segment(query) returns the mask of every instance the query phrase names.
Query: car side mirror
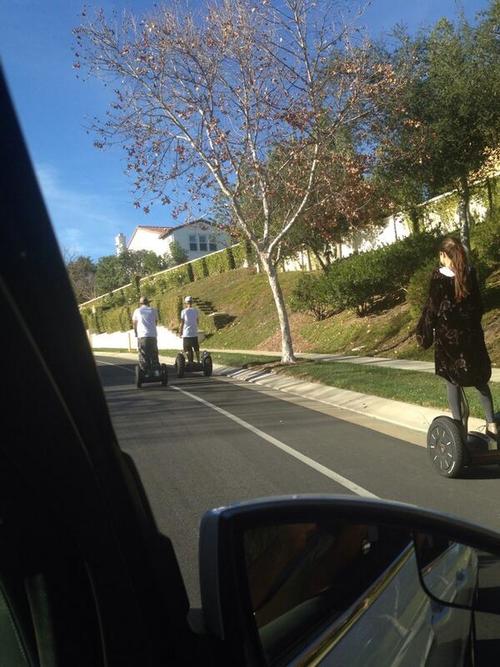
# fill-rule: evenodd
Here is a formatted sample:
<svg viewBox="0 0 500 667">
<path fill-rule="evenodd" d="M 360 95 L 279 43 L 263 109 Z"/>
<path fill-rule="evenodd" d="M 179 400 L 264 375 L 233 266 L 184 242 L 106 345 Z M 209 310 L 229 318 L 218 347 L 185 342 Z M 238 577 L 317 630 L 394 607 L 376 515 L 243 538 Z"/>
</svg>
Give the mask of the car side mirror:
<svg viewBox="0 0 500 667">
<path fill-rule="evenodd" d="M 473 610 L 477 612 L 500 614 L 500 555 L 470 544 L 470 540 L 462 542 L 451 539 L 447 535 L 430 532 L 415 532 L 414 537 L 414 544 L 422 587 L 433 600 L 448 607 Z"/>
<path fill-rule="evenodd" d="M 430 620 L 435 605 L 500 613 L 500 602 L 493 605 L 494 595 L 491 590 L 500 585 L 500 535 L 447 516 L 396 503 L 345 496 L 296 496 L 255 501 L 210 511 L 203 516 L 200 532 L 200 583 L 205 624 L 211 635 L 220 639 L 228 652 L 228 663 L 258 665 L 317 663 L 331 653 L 337 664 L 349 664 L 354 654 L 362 662 L 362 651 L 367 650 L 367 660 L 373 648 L 369 641 L 364 648 L 354 627 L 373 637 L 391 632 L 409 605 L 419 605 Z"/>
</svg>

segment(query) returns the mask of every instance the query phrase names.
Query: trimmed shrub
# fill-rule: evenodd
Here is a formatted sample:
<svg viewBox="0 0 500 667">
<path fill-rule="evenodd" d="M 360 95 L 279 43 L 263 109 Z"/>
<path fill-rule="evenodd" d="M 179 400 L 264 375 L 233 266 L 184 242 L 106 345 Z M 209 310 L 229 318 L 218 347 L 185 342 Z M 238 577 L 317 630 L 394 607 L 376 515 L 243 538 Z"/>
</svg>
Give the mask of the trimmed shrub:
<svg viewBox="0 0 500 667">
<path fill-rule="evenodd" d="M 203 258 L 207 269 L 208 275 L 214 275 L 224 273 L 230 269 L 227 253 L 229 249 L 228 249 L 212 254 L 208 255 Z"/>
<path fill-rule="evenodd" d="M 179 326 L 181 309 L 183 309 L 183 297 L 179 294 L 172 294 L 161 302 L 161 307 L 159 308 L 160 322 L 171 330 L 177 331 Z"/>
<path fill-rule="evenodd" d="M 125 298 L 125 302 L 130 305 L 133 304 L 137 303 L 138 299 L 138 294 L 136 289 L 134 285 L 132 285 L 127 287 L 122 290 L 123 293 Z"/>
<path fill-rule="evenodd" d="M 185 268 L 187 278 L 186 283 L 182 284 L 187 284 L 188 282 L 192 282 L 195 280 L 193 268 L 191 263 L 188 263 Z"/>
<path fill-rule="evenodd" d="M 203 261 L 203 258 L 192 261 L 194 262 L 190 263 L 190 265 L 192 267 L 194 278 L 194 280 L 200 280 L 206 277 L 206 265 Z"/>
<path fill-rule="evenodd" d="M 225 252 L 227 264 L 227 266 L 229 270 L 234 270 L 236 267 L 235 260 L 233 254 L 232 248 L 228 247 Z"/>
<path fill-rule="evenodd" d="M 245 240 L 244 243 L 245 254 L 245 258 L 249 267 L 256 265 L 258 261 L 258 257 L 254 248 L 249 240 Z"/>
<path fill-rule="evenodd" d="M 483 221 L 475 225 L 471 233 L 471 245 L 476 255 L 478 262 L 483 264 L 486 270 L 493 270 L 500 264 L 500 220 L 498 215 L 494 215 Z"/>
<path fill-rule="evenodd" d="M 246 251 L 244 242 L 239 244 L 228 249 L 231 253 L 234 260 L 234 268 L 242 268 L 245 264 L 247 258 Z"/>
<path fill-rule="evenodd" d="M 326 319 L 335 313 L 335 309 L 332 305 L 328 282 L 328 277 L 324 274 L 319 275 L 303 274 L 300 278 L 292 293 L 290 300 L 290 306 L 293 311 L 308 312 L 318 321 Z"/>
<path fill-rule="evenodd" d="M 193 281 L 192 270 L 190 263 L 185 265 L 168 270 L 156 277 L 149 279 L 149 281 L 154 287 L 156 294 L 160 294 Z M 141 284 L 148 283 L 148 278 L 145 278 Z"/>
<path fill-rule="evenodd" d="M 479 286 L 481 293 L 485 291 L 487 277 L 492 273 L 492 266 L 477 252 L 479 251 L 472 249 L 470 259 L 471 264 L 475 267 Z"/>
<path fill-rule="evenodd" d="M 141 295 L 151 299 L 155 296 L 157 290 L 156 285 L 152 280 L 145 280 L 141 282 Z"/>
<path fill-rule="evenodd" d="M 85 329 L 90 331 L 92 333 L 97 333 L 97 324 L 95 316 L 90 307 L 86 308 L 82 308 L 80 311 Z"/>
<path fill-rule="evenodd" d="M 98 315 L 98 325 L 99 333 L 105 332 L 126 331 L 132 327 L 131 318 L 132 313 L 130 308 L 127 306 L 119 307 L 106 310 L 97 311 Z"/>
<path fill-rule="evenodd" d="M 331 266 L 327 275 L 327 285 L 330 302 L 334 307 L 340 309 L 355 309 L 360 317 L 366 314 L 372 309 L 377 298 L 385 293 L 387 282 L 380 256 L 373 256 L 370 252 L 362 255 L 356 255 L 352 257 L 335 263 Z"/>
<path fill-rule="evenodd" d="M 115 294 L 111 293 L 109 293 L 103 296 L 102 300 L 99 305 L 101 309 L 106 310 L 104 309 L 109 309 L 114 307 L 117 305 L 115 301 Z"/>
<path fill-rule="evenodd" d="M 430 281 L 433 269 L 437 267 L 438 263 L 437 259 L 433 258 L 416 271 L 410 280 L 408 286 L 406 300 L 407 300 L 412 318 L 418 319 L 428 298 Z"/>
<path fill-rule="evenodd" d="M 398 296 L 408 283 L 416 270 L 436 255 L 437 237 L 432 233 L 425 233 L 406 238 L 393 244 L 352 256 L 334 263 L 330 268 L 328 274 L 328 286 L 330 302 L 335 309 L 354 308 L 361 317 L 372 310 L 377 301 Z"/>
</svg>

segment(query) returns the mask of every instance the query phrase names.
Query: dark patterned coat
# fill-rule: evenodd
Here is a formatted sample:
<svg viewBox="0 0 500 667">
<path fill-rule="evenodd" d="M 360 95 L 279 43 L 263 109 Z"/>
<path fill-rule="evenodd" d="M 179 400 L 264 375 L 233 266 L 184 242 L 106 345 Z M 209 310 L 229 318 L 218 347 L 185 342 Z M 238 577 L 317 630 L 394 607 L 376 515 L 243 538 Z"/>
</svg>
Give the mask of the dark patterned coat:
<svg viewBox="0 0 500 667">
<path fill-rule="evenodd" d="M 481 322 L 483 307 L 475 269 L 470 267 L 467 279 L 469 295 L 459 302 L 455 302 L 454 277 L 447 277 L 437 269 L 433 271 L 428 299 L 417 326 L 416 334 L 419 345 L 426 349 L 434 342 L 435 350 L 435 370 L 436 374 L 455 384 L 462 386 L 475 386 L 487 384 L 491 375 L 491 363 L 486 349 Z"/>
</svg>

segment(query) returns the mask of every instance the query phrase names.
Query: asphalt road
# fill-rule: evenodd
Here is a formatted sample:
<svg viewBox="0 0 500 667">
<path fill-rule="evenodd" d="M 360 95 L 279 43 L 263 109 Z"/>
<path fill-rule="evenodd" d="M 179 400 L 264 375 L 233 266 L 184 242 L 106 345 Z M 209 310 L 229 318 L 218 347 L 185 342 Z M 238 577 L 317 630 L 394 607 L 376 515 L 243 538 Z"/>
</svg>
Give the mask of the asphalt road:
<svg viewBox="0 0 500 667">
<path fill-rule="evenodd" d="M 98 365 L 118 439 L 122 448 L 133 456 L 142 478 L 160 530 L 172 538 L 193 606 L 199 605 L 197 562 L 198 527 L 201 516 L 207 509 L 250 498 L 295 493 L 355 493 L 402 501 L 454 514 L 500 531 L 500 467 L 481 468 L 470 473 L 466 479 L 450 480 L 439 477 L 430 466 L 425 448 L 409 442 L 414 437 L 403 429 L 388 428 L 381 424 L 306 401 L 283 396 L 279 393 L 222 379 L 193 376 L 179 381 L 170 372 L 168 389 L 156 384 L 145 385 L 140 391 L 134 387 L 133 365 L 112 357 L 98 356 Z"/>
</svg>

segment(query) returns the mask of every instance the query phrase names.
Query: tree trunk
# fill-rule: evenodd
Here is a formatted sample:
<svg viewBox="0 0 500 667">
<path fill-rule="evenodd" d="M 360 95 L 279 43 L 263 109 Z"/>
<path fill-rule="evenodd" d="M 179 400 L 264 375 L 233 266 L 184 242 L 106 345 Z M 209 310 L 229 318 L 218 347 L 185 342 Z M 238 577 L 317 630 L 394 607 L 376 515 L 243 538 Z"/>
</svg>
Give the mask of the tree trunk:
<svg viewBox="0 0 500 667">
<path fill-rule="evenodd" d="M 420 225 L 420 212 L 415 208 L 413 207 L 408 210 L 408 216 L 410 220 L 411 226 L 411 235 L 417 235 L 421 232 Z"/>
<path fill-rule="evenodd" d="M 470 215 L 469 208 L 470 194 L 468 182 L 466 176 L 462 176 L 460 180 L 459 195 L 460 199 L 458 209 L 461 240 L 468 254 L 470 253 Z"/>
<path fill-rule="evenodd" d="M 486 183 L 488 198 L 488 211 L 487 216 L 492 219 L 494 211 L 493 196 L 492 190 L 491 181 L 489 177 L 486 178 Z"/>
<path fill-rule="evenodd" d="M 313 248 L 312 251 L 323 272 L 327 273 L 328 267 L 328 262 L 325 262 L 322 257 L 320 252 Z M 309 249 L 308 252 L 309 254 Z"/>
<path fill-rule="evenodd" d="M 290 363 L 296 361 L 294 356 L 290 326 L 282 291 L 278 279 L 276 267 L 265 253 L 259 253 L 262 266 L 268 278 L 269 283 L 275 303 L 280 325 L 282 342 L 282 355 L 281 359 L 282 363 Z"/>
</svg>

